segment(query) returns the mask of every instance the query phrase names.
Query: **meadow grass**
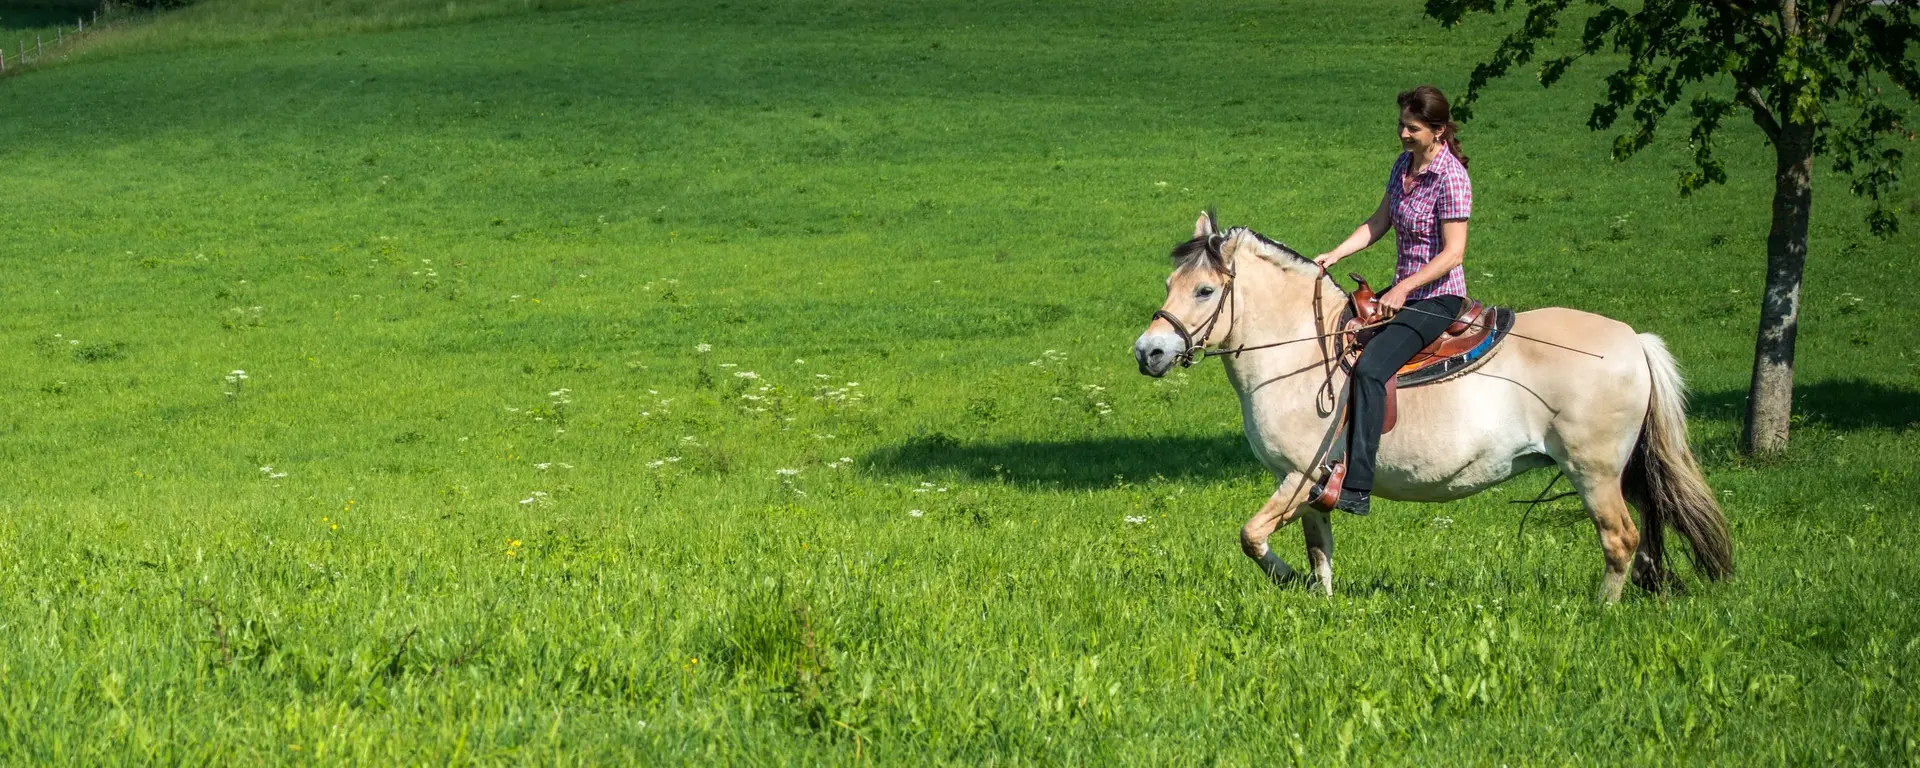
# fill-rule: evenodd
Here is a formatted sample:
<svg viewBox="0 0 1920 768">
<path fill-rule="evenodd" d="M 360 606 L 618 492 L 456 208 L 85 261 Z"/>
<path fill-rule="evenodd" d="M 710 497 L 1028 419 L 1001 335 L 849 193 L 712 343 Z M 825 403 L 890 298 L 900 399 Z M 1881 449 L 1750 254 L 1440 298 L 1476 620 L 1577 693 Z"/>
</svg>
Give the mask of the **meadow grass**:
<svg viewBox="0 0 1920 768">
<path fill-rule="evenodd" d="M 1757 464 L 1734 452 L 1761 286 L 1770 162 L 1752 126 L 1728 125 L 1733 184 L 1678 199 L 1679 136 L 1622 165 L 1583 126 L 1594 71 L 1555 91 L 1502 82 L 1464 135 L 1477 191 L 1468 282 L 1487 301 L 1599 311 L 1665 337 L 1694 383 L 1693 437 L 1733 527 L 1739 574 L 1686 594 L 1593 604 L 1602 559 L 1583 512 L 1563 501 L 1518 522 L 1545 472 L 1448 506 L 1382 502 L 1373 517 L 1337 519 L 1336 596 L 1273 587 L 1238 553 L 1236 530 L 1272 489 L 1239 435 L 1237 402 L 1212 364 L 1151 381 L 1135 373 L 1128 347 L 1162 297 L 1167 252 L 1205 205 L 1311 254 L 1337 243 L 1376 202 L 1394 151 L 1392 94 L 1426 80 L 1453 90 L 1499 29 L 1438 30 L 1410 4 L 810 3 L 384 4 L 207 2 L 0 86 L 4 186 L 0 446 L 0 760 L 16 763 L 463 763 L 552 762 L 1325 764 L 1912 763 L 1920 759 L 1920 619 L 1914 606 L 1920 362 L 1911 339 L 1914 237 L 1872 240 L 1838 177 L 1820 176 L 1799 349 L 1799 402 L 1791 455 Z M 1381 280 L 1392 255 L 1379 249 L 1349 261 Z M 1294 529 L 1274 541 L 1298 563 Z"/>
</svg>

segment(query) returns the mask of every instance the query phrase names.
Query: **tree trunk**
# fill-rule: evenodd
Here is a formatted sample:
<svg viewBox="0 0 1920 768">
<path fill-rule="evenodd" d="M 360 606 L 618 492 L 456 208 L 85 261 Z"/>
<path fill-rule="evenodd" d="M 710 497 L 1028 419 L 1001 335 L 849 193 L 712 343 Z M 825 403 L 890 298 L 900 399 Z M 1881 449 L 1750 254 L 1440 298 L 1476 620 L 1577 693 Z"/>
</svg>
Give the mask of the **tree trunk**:
<svg viewBox="0 0 1920 768">
<path fill-rule="evenodd" d="M 1776 140 L 1776 183 L 1767 248 L 1767 271 L 1748 399 L 1744 441 L 1745 452 L 1755 455 L 1779 454 L 1786 449 L 1792 408 L 1794 356 L 1802 277 L 1807 251 L 1811 196 L 1810 182 L 1813 128 L 1807 125 L 1783 124 Z"/>
</svg>

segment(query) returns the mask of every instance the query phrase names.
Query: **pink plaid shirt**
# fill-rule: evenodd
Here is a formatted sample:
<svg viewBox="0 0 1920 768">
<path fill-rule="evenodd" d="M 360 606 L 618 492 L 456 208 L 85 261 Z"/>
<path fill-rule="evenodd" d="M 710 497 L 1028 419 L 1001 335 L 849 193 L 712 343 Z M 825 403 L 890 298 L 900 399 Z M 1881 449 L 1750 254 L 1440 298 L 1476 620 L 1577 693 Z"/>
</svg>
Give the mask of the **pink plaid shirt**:
<svg viewBox="0 0 1920 768">
<path fill-rule="evenodd" d="M 1441 221 L 1469 219 L 1472 199 L 1471 186 L 1466 169 L 1443 144 L 1430 166 L 1416 177 L 1412 191 L 1403 193 L 1402 180 L 1411 162 L 1411 153 L 1403 152 L 1393 166 L 1387 185 L 1387 201 L 1398 250 L 1395 283 L 1406 280 L 1423 268 L 1443 249 Z M 1408 302 L 1443 295 L 1466 296 L 1464 267 L 1456 266 L 1441 278 L 1409 292 Z"/>
</svg>

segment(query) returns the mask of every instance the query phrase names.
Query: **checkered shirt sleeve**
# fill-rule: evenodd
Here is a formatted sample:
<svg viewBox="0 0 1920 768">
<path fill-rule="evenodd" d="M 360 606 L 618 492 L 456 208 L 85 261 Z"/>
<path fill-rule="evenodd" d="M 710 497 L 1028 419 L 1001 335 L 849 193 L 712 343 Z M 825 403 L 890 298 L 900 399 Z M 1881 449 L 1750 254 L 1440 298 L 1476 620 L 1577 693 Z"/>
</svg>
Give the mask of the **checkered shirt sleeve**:
<svg viewBox="0 0 1920 768">
<path fill-rule="evenodd" d="M 1435 218 L 1442 221 L 1469 219 L 1472 205 L 1472 193 L 1470 180 L 1464 169 L 1455 163 L 1440 177 L 1441 186 L 1436 199 L 1434 209 Z"/>
</svg>

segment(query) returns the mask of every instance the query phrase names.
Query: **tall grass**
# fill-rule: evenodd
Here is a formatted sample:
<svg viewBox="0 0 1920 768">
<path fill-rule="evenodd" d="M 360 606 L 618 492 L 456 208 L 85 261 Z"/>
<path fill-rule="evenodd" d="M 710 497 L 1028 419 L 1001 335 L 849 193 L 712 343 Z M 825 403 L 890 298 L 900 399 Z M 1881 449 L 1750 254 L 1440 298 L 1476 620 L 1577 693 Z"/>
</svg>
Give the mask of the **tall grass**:
<svg viewBox="0 0 1920 768">
<path fill-rule="evenodd" d="M 1440 33 L 1402 3 L 1350 3 L 1339 14 L 1254 3 L 1162 4 L 639 3 L 447 20 L 445 6 L 209 3 L 139 29 L 140 40 L 0 84 L 0 149 L 10 210 L 0 221 L 0 351 L 0 760 L 25 763 L 1006 762 L 1509 764 L 1635 762 L 1903 763 L 1920 759 L 1920 622 L 1911 610 L 1919 364 L 1905 340 L 1913 309 L 1873 287 L 1913 280 L 1912 242 L 1862 237 L 1855 202 L 1822 184 L 1802 328 L 1800 418 L 1792 456 L 1759 466 L 1733 454 L 1765 244 L 1766 154 L 1749 129 L 1732 125 L 1734 184 L 1677 199 L 1670 176 L 1688 157 L 1676 136 L 1629 164 L 1606 163 L 1607 137 L 1584 132 L 1580 91 L 1500 86 L 1466 134 L 1477 189 L 1469 283 L 1481 298 L 1522 307 L 1576 305 L 1664 336 L 1694 384 L 1694 440 L 1733 527 L 1740 576 L 1684 595 L 1591 604 L 1602 561 L 1584 512 L 1564 505 L 1536 512 L 1521 535 L 1517 508 L 1545 476 L 1448 506 L 1383 503 L 1373 517 L 1337 520 L 1336 597 L 1273 587 L 1237 551 L 1235 530 L 1272 489 L 1243 444 L 1233 394 L 1209 367 L 1151 382 L 1136 375 L 1126 347 L 1161 298 L 1167 251 L 1203 206 L 1307 250 L 1339 239 L 1376 202 L 1394 151 L 1392 93 L 1416 81 L 1453 85 L 1498 29 Z M 1390 257 L 1375 252 L 1351 262 L 1378 276 Z"/>
</svg>

